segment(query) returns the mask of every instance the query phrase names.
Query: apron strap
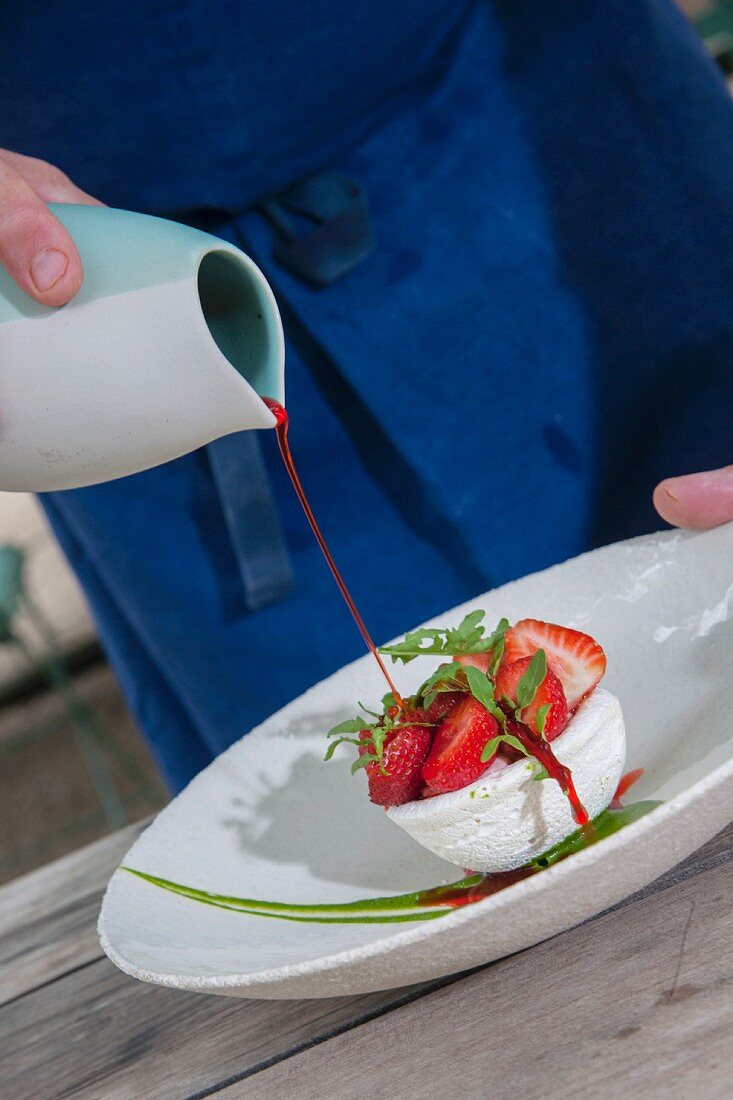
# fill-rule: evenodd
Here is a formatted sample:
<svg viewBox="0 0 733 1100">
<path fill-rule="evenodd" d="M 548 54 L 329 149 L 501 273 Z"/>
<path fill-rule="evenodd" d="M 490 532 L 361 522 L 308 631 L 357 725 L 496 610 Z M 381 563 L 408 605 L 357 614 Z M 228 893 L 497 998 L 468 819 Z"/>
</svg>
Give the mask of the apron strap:
<svg viewBox="0 0 733 1100">
<path fill-rule="evenodd" d="M 279 600 L 294 587 L 294 578 L 290 560 L 256 432 L 250 431 L 234 434 L 215 441 L 206 447 L 206 453 L 241 576 L 248 610 L 255 611 Z"/>
</svg>

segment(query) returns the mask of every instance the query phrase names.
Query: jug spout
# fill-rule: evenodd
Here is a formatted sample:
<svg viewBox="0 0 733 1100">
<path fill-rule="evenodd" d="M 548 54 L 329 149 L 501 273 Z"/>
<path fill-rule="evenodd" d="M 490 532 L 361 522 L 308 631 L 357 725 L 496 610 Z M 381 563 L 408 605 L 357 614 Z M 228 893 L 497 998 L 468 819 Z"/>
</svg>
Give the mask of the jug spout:
<svg viewBox="0 0 733 1100">
<path fill-rule="evenodd" d="M 79 487 L 131 474 L 177 457 L 233 431 L 275 427 L 275 418 L 262 397 L 283 401 L 284 342 L 280 317 L 271 288 L 253 261 L 230 243 L 173 222 L 108 208 L 61 205 L 52 207 L 77 243 L 86 275 L 80 293 L 62 309 L 45 308 L 28 297 L 0 269 L 0 490 L 44 491 Z"/>
<path fill-rule="evenodd" d="M 212 339 L 225 360 L 244 378 L 258 396 L 283 401 L 283 339 L 279 315 L 271 290 L 256 266 L 243 254 L 217 248 L 202 256 L 197 275 L 197 289 L 202 315 Z"/>
</svg>

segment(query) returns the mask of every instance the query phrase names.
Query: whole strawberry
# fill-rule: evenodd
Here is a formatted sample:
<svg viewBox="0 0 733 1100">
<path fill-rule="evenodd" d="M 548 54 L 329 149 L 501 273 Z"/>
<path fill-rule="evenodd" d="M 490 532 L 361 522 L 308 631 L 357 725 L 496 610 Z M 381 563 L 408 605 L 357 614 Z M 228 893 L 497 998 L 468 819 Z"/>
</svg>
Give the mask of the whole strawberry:
<svg viewBox="0 0 733 1100">
<path fill-rule="evenodd" d="M 381 806 L 393 806 L 412 801 L 418 797 L 422 788 L 422 767 L 430 748 L 433 732 L 431 727 L 417 724 L 398 727 L 387 733 L 382 750 L 382 760 L 368 763 L 365 769 L 367 776 L 370 801 Z M 366 728 L 361 735 L 360 755 L 373 751 L 372 732 Z"/>
</svg>

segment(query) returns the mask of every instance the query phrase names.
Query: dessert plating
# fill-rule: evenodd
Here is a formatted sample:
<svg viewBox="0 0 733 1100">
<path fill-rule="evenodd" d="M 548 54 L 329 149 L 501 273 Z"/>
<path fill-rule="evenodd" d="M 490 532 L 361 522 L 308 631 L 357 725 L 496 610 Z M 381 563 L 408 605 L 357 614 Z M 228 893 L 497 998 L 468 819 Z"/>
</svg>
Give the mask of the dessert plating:
<svg viewBox="0 0 733 1100">
<path fill-rule="evenodd" d="M 512 626 L 505 619 L 487 636 L 483 623 L 484 612 L 476 609 L 454 629 L 425 629 L 406 634 L 404 641 L 380 650 L 394 661 L 406 663 L 420 656 L 434 655 L 444 659 L 413 696 L 405 699 L 388 692 L 379 711 L 368 711 L 333 728 L 327 760 L 341 742 L 352 742 L 358 753 L 351 770 L 366 770 L 370 800 L 386 808 L 391 820 L 440 857 L 470 870 L 492 873 L 519 869 L 578 829 L 592 830 L 588 823 L 612 803 L 625 760 L 625 734 L 620 702 L 598 685 L 606 669 L 605 653 L 591 635 L 566 627 L 526 618 Z"/>
</svg>

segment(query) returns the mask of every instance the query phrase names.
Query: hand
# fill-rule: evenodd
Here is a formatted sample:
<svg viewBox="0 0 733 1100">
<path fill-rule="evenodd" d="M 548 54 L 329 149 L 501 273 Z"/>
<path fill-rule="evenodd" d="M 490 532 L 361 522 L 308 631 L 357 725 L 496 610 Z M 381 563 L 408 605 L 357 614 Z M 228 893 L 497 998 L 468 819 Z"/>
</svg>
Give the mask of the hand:
<svg viewBox="0 0 733 1100">
<path fill-rule="evenodd" d="M 661 517 L 674 526 L 696 529 L 707 529 L 733 520 L 733 465 L 720 469 L 666 479 L 654 489 L 653 502 Z"/>
<path fill-rule="evenodd" d="M 41 160 L 19 154 L 0 148 L 0 261 L 18 286 L 37 301 L 49 306 L 63 306 L 78 292 L 83 280 L 82 263 L 71 236 L 45 204 L 51 202 L 103 205 L 75 186 L 61 170 Z"/>
</svg>

